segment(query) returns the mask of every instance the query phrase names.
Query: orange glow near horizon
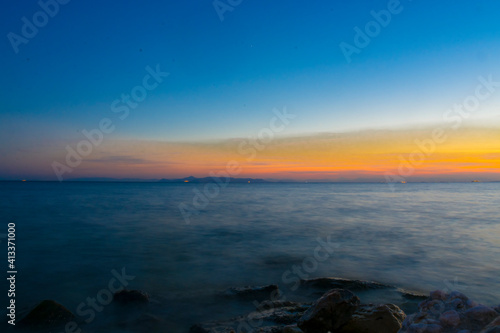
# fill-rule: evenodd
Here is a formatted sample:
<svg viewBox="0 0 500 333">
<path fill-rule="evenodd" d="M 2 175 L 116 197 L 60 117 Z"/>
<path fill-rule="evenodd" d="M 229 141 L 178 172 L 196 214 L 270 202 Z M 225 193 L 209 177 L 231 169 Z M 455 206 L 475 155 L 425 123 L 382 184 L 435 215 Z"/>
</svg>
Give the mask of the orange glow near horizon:
<svg viewBox="0 0 500 333">
<path fill-rule="evenodd" d="M 241 169 L 235 177 L 269 178 L 303 180 L 366 180 L 383 181 L 386 174 L 401 175 L 406 178 L 438 180 L 442 177 L 483 178 L 500 181 L 500 131 L 496 128 L 477 127 L 446 131 L 447 139 L 440 143 L 430 143 L 433 128 L 426 129 L 373 131 L 339 134 L 326 134 L 284 138 L 277 138 L 264 145 L 265 149 L 257 150 L 245 139 L 237 139 L 208 143 L 171 143 L 155 141 L 117 140 L 104 142 L 65 178 L 92 177 L 139 178 L 145 179 L 196 177 L 207 177 L 224 171 L 229 161 L 235 161 Z M 47 174 L 54 174 L 50 164 L 52 160 L 64 161 L 64 150 L 56 154 L 47 154 L 44 167 Z M 32 163 L 26 158 L 24 165 L 27 169 Z M 409 171 L 404 176 L 400 171 Z"/>
</svg>

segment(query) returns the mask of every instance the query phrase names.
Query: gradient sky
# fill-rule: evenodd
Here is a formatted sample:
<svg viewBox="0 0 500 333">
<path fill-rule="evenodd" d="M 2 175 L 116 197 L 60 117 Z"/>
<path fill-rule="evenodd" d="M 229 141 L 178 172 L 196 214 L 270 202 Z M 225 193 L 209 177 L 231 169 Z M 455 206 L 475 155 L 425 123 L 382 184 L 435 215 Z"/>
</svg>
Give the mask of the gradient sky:
<svg viewBox="0 0 500 333">
<path fill-rule="evenodd" d="M 442 125 L 453 133 L 417 170 L 415 175 L 434 179 L 461 173 L 468 179 L 476 174 L 498 180 L 498 137 L 490 132 L 500 121 L 500 88 L 489 96 L 457 129 L 442 119 L 447 110 L 474 93 L 480 76 L 500 82 L 500 1 L 456 1 L 452 3 L 418 0 L 400 2 L 400 10 L 348 63 L 338 44 L 344 42 L 354 45 L 355 27 L 363 29 L 373 18 L 370 11 L 387 10 L 389 1 L 295 1 L 283 3 L 245 0 L 220 17 L 211 1 L 72 1 L 59 7 L 58 13 L 15 51 L 9 39 L 10 32 L 22 36 L 23 16 L 31 23 L 41 8 L 37 1 L 9 1 L 3 3 L 0 19 L 3 36 L 0 46 L 1 89 L 0 128 L 0 179 L 56 179 L 51 162 L 65 163 L 66 146 L 75 147 L 84 138 L 82 131 L 96 129 L 103 118 L 110 118 L 115 127 L 82 163 L 63 177 L 106 177 L 165 178 L 193 175 L 202 177 L 223 167 L 229 158 L 244 161 L 241 176 L 257 176 L 266 178 L 325 179 L 379 178 L 399 167 L 398 160 L 386 157 L 411 154 L 417 148 L 414 141 L 431 137 L 432 130 Z M 250 163 L 238 150 L 238 144 L 269 126 L 274 110 L 285 108 L 294 118 Z M 148 66 L 169 73 L 123 121 L 112 109 L 113 102 L 143 82 Z M 347 139 L 350 153 L 334 143 L 333 134 Z M 374 130 L 377 134 L 377 140 L 365 140 Z M 393 140 L 406 142 L 395 149 Z M 233 149 L 226 154 L 220 150 Z"/>
</svg>

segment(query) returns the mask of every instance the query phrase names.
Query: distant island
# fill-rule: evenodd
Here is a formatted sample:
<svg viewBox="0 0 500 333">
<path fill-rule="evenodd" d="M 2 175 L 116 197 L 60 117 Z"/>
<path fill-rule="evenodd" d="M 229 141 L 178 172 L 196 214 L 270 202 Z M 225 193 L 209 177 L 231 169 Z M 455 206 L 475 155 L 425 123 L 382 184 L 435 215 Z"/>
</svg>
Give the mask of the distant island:
<svg viewBox="0 0 500 333">
<path fill-rule="evenodd" d="M 75 178 L 71 179 L 65 180 L 65 182 L 144 182 L 153 183 L 157 182 L 164 183 L 214 183 L 223 179 L 216 179 L 212 177 L 206 177 L 200 178 L 192 176 L 176 179 L 168 179 L 164 178 L 160 179 L 147 179 L 125 178 L 94 177 Z M 262 179 L 246 178 L 236 178 L 230 177 L 228 182 L 235 183 L 272 183 L 273 181 L 266 180 Z"/>
<path fill-rule="evenodd" d="M 190 176 L 185 178 L 177 179 L 160 179 L 159 182 L 170 183 L 213 183 L 219 181 L 220 183 L 220 179 L 217 179 L 217 180 L 212 177 L 197 178 L 197 177 Z M 271 181 L 267 181 L 263 179 L 245 178 L 236 178 L 230 177 L 228 182 L 235 183 L 268 183 Z"/>
</svg>

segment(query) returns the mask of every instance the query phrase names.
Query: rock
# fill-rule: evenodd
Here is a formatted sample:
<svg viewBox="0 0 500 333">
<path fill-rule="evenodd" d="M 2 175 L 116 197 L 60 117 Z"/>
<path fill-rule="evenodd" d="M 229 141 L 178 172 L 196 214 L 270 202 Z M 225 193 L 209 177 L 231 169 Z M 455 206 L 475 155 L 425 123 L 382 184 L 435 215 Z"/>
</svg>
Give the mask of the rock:
<svg viewBox="0 0 500 333">
<path fill-rule="evenodd" d="M 352 291 L 356 291 L 374 289 L 379 289 L 392 288 L 391 286 L 369 281 L 353 280 L 338 278 L 319 278 L 315 279 L 301 279 L 301 286 L 310 287 L 323 290 L 340 289 L 347 289 Z"/>
<path fill-rule="evenodd" d="M 480 333 L 500 333 L 500 317 L 498 317 L 494 320 L 483 329 Z"/>
<path fill-rule="evenodd" d="M 415 293 L 406 291 L 402 289 L 398 289 L 400 292 L 403 298 L 410 300 L 426 300 L 427 298 L 427 296 L 420 294 Z"/>
<path fill-rule="evenodd" d="M 434 300 L 442 300 L 446 299 L 448 295 L 444 292 L 440 290 L 435 290 L 430 293 L 430 298 Z"/>
<path fill-rule="evenodd" d="M 442 332 L 442 328 L 440 325 L 436 324 L 429 324 L 421 323 L 417 324 L 411 324 L 408 330 L 409 333 L 440 333 Z"/>
<path fill-rule="evenodd" d="M 224 296 L 229 297 L 235 297 L 239 298 L 243 300 L 256 300 L 258 301 L 270 299 L 277 299 L 279 296 L 279 289 L 277 285 L 268 285 L 266 286 L 248 286 L 237 288 L 229 288 L 224 292 Z"/>
<path fill-rule="evenodd" d="M 402 328 L 402 323 L 406 316 L 400 308 L 393 304 L 381 305 L 373 305 L 361 305 L 353 314 L 348 322 L 340 328 L 339 333 L 396 333 Z"/>
<path fill-rule="evenodd" d="M 261 308 L 244 316 L 239 317 L 224 321 L 215 321 L 207 322 L 195 325 L 190 328 L 190 333 L 218 333 L 243 332 L 280 333 L 284 331 L 291 333 L 300 332 L 296 325 L 296 323 L 303 315 L 309 307 L 309 304 L 304 304 L 289 302 L 275 302 L 273 307 Z M 294 304 L 289 306 L 283 304 Z"/>
<path fill-rule="evenodd" d="M 261 319 L 264 321 L 271 321 L 277 324 L 286 325 L 296 324 L 298 321 L 309 308 L 309 305 L 298 305 L 294 306 L 290 306 L 280 307 L 260 312 L 259 315 L 253 316 L 257 319 Z"/>
<path fill-rule="evenodd" d="M 24 326 L 28 326 L 32 328 L 43 329 L 52 328 L 64 325 L 70 322 L 75 320 L 75 315 L 62 305 L 52 300 L 43 300 L 21 320 L 20 319 L 19 324 Z"/>
<path fill-rule="evenodd" d="M 493 324 L 486 329 L 487 325 L 491 323 L 498 317 L 498 313 L 495 309 L 476 303 L 461 292 L 455 291 L 448 294 L 438 290 L 430 293 L 430 297 L 419 304 L 419 312 L 408 316 L 403 323 L 402 328 L 399 333 L 419 333 L 430 332 L 453 333 L 459 332 L 468 333 L 486 332 L 491 333 L 496 332 L 495 324 Z M 491 332 L 486 330 L 491 328 Z"/>
<path fill-rule="evenodd" d="M 450 310 L 445 312 L 440 315 L 439 319 L 443 326 L 445 326 L 456 327 L 460 325 L 460 317 L 458 313 L 454 310 Z"/>
<path fill-rule="evenodd" d="M 198 324 L 194 325 L 190 328 L 189 333 L 214 333 L 218 332 L 223 333 L 228 333 L 235 332 L 233 328 L 232 327 L 224 326 L 211 327 L 206 324 Z"/>
<path fill-rule="evenodd" d="M 293 300 L 311 300 L 310 296 L 316 294 L 326 287 L 337 286 L 349 287 L 355 290 L 359 290 L 359 294 L 366 303 L 378 302 L 394 303 L 398 306 L 391 304 L 361 304 L 361 300 L 350 290 L 339 288 L 330 289 L 312 304 L 294 302 L 276 297 L 279 293 L 278 287 L 274 285 L 258 287 L 230 288 L 225 295 L 252 301 L 261 297 L 266 299 L 257 305 L 257 310 L 249 314 L 228 320 L 207 322 L 191 327 L 190 333 L 226 333 L 245 332 L 268 333 L 365 333 L 480 333 L 500 333 L 500 325 L 499 308 L 493 308 L 478 304 L 459 291 L 447 293 L 439 290 L 431 292 L 429 297 L 410 293 L 401 289 L 376 283 L 332 278 L 325 279 L 302 280 L 304 291 Z M 402 309 L 410 309 L 413 314 L 406 316 Z"/>
<path fill-rule="evenodd" d="M 472 308 L 465 311 L 465 317 L 469 322 L 471 326 L 483 327 L 487 325 L 493 321 L 497 316 L 498 318 L 498 313 L 493 309 L 484 305 L 480 305 Z"/>
<path fill-rule="evenodd" d="M 116 302 L 122 304 L 144 304 L 149 302 L 149 296 L 147 293 L 137 290 L 127 290 L 125 289 L 115 293 L 113 299 Z"/>
<path fill-rule="evenodd" d="M 466 303 L 467 307 L 470 308 L 475 307 L 480 305 L 476 302 L 472 300 L 468 300 Z"/>
<path fill-rule="evenodd" d="M 350 291 L 343 289 L 333 289 L 325 294 L 310 307 L 298 322 L 298 327 L 306 333 L 312 333 L 332 331 L 336 330 L 348 322 L 360 303 L 359 298 Z"/>
<path fill-rule="evenodd" d="M 467 296 L 462 293 L 458 291 L 453 291 L 449 294 L 448 298 L 451 300 L 458 298 L 459 299 L 464 300 L 462 301 L 466 302 L 470 299 Z"/>
<path fill-rule="evenodd" d="M 268 300 L 267 300 L 260 302 L 257 307 L 256 305 L 256 310 L 260 311 L 267 310 L 276 309 L 274 308 L 289 307 L 299 306 L 302 304 L 296 302 L 284 300 L 272 300 L 274 301 Z"/>
</svg>

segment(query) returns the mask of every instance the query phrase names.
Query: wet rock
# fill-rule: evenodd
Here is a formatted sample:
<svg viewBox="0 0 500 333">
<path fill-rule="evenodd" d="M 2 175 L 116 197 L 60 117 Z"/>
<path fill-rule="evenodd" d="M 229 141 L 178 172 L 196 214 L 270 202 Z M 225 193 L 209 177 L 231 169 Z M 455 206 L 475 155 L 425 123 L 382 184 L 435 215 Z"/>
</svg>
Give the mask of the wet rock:
<svg viewBox="0 0 500 333">
<path fill-rule="evenodd" d="M 404 299 L 413 300 L 426 300 L 428 297 L 426 295 L 410 292 L 406 291 L 402 289 L 398 289 L 398 290 L 401 294 L 401 295 Z"/>
<path fill-rule="evenodd" d="M 149 296 L 147 293 L 137 290 L 127 290 L 125 289 L 115 293 L 113 299 L 116 302 L 120 304 L 144 304 L 149 302 Z"/>
<path fill-rule="evenodd" d="M 271 307 L 267 309 L 260 309 L 246 315 L 224 321 L 214 321 L 198 324 L 191 327 L 190 333 L 220 333 L 241 332 L 282 333 L 285 329 L 291 333 L 298 331 L 296 323 L 302 316 L 309 307 L 309 305 L 290 302 L 275 302 L 275 307 Z M 287 306 L 281 306 L 285 304 L 294 304 Z"/>
<path fill-rule="evenodd" d="M 480 333 L 500 333 L 500 317 L 498 317 L 494 320 L 483 329 Z"/>
<path fill-rule="evenodd" d="M 358 308 L 353 314 L 348 322 L 340 328 L 339 333 L 396 333 L 402 328 L 402 323 L 406 316 L 404 312 L 400 308 L 393 304 L 381 305 L 360 305 Z"/>
<path fill-rule="evenodd" d="M 465 311 L 465 315 L 471 326 L 483 327 L 487 325 L 493 321 L 499 314 L 493 309 L 483 305 L 478 306 L 474 307 Z"/>
<path fill-rule="evenodd" d="M 233 333 L 235 332 L 234 327 L 218 325 L 220 326 L 213 325 L 213 326 L 208 323 L 204 323 L 206 324 L 199 324 L 193 325 L 190 329 L 189 333 L 216 333 L 220 332 L 221 333 Z"/>
<path fill-rule="evenodd" d="M 495 309 L 476 303 L 461 292 L 454 291 L 449 294 L 438 290 L 430 293 L 430 297 L 419 304 L 419 311 L 407 317 L 404 322 L 400 333 L 422 333 L 431 332 L 450 333 L 463 332 L 476 333 L 481 331 L 499 315 Z M 494 325 L 487 329 L 495 330 Z"/>
<path fill-rule="evenodd" d="M 268 285 L 266 286 L 248 286 L 236 288 L 229 288 L 224 292 L 224 296 L 229 297 L 235 297 L 239 298 L 243 300 L 255 300 L 259 301 L 260 300 L 277 299 L 279 296 L 279 289 L 277 285 Z"/>
<path fill-rule="evenodd" d="M 224 294 L 239 299 L 254 301 L 261 296 L 265 300 L 257 305 L 257 310 L 249 314 L 228 320 L 207 322 L 192 327 L 190 333 L 220 333 L 249 332 L 272 333 L 355 333 L 369 332 L 374 333 L 494 333 L 500 333 L 499 309 L 478 304 L 459 291 L 455 291 L 448 294 L 440 290 L 431 292 L 429 297 L 408 292 L 401 289 L 372 282 L 331 278 L 302 280 L 303 292 L 293 300 L 310 301 L 310 297 L 325 288 L 333 286 L 343 286 L 352 289 L 336 288 L 329 290 L 313 303 L 300 303 L 272 297 L 279 295 L 278 287 L 274 285 L 259 287 L 231 288 Z M 368 303 L 375 302 L 396 303 L 383 305 L 362 304 L 360 299 L 351 291 L 356 289 L 360 297 Z M 417 312 L 405 317 L 403 309 Z"/>
<path fill-rule="evenodd" d="M 318 278 L 316 279 L 306 279 L 301 280 L 301 286 L 304 286 L 323 290 L 338 289 L 347 289 L 351 291 L 355 291 L 375 289 L 379 289 L 392 288 L 391 286 L 386 285 L 375 282 L 356 280 L 352 280 L 339 278 Z"/>
<path fill-rule="evenodd" d="M 500 333 L 500 326 L 496 326 L 496 327 L 489 328 L 481 331 L 480 333 Z"/>
<path fill-rule="evenodd" d="M 447 298 L 447 294 L 444 292 L 440 290 L 435 290 L 430 293 L 430 298 L 433 300 L 443 300 Z"/>
<path fill-rule="evenodd" d="M 76 318 L 74 314 L 62 305 L 52 300 L 45 300 L 40 303 L 32 310 L 21 320 L 20 319 L 19 324 L 23 326 L 27 326 L 32 328 L 43 329 L 57 327 L 65 325 L 72 321 Z"/>
<path fill-rule="evenodd" d="M 463 300 L 465 302 L 467 302 L 469 299 L 466 295 L 458 291 L 453 291 L 449 294 L 448 298 L 451 300 L 458 299 L 456 298 Z"/>
<path fill-rule="evenodd" d="M 458 313 L 454 310 L 450 310 L 441 314 L 439 318 L 440 322 L 445 326 L 456 327 L 460 325 L 460 317 Z"/>
<path fill-rule="evenodd" d="M 304 304 L 299 305 L 280 307 L 261 312 L 254 317 L 257 319 L 262 319 L 262 321 L 271 321 L 277 324 L 287 325 L 296 324 L 299 320 L 309 308 L 311 306 Z"/>
<path fill-rule="evenodd" d="M 325 294 L 311 306 L 297 323 L 299 328 L 306 333 L 312 333 L 334 331 L 344 325 L 350 320 L 351 316 L 356 310 L 360 302 L 359 298 L 350 291 L 343 289 L 333 289 Z"/>
<path fill-rule="evenodd" d="M 258 304 L 256 308 L 258 311 L 274 309 L 274 308 L 289 307 L 299 306 L 304 303 L 301 303 L 284 300 L 267 300 Z"/>
<path fill-rule="evenodd" d="M 442 328 L 440 325 L 436 324 L 428 324 L 420 323 L 418 324 L 414 324 L 410 325 L 408 332 L 411 333 L 440 333 L 442 332 Z"/>
<path fill-rule="evenodd" d="M 351 291 L 359 297 L 362 303 L 369 304 L 369 303 L 380 304 L 397 304 L 405 313 L 413 313 L 417 311 L 419 301 L 427 300 L 428 296 L 389 285 L 371 281 L 353 280 L 338 278 L 321 278 L 301 280 L 300 287 L 296 293 L 305 299 L 317 299 L 330 289 L 346 289 Z"/>
</svg>

